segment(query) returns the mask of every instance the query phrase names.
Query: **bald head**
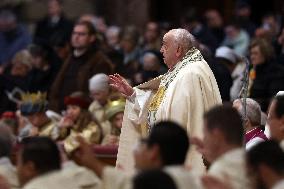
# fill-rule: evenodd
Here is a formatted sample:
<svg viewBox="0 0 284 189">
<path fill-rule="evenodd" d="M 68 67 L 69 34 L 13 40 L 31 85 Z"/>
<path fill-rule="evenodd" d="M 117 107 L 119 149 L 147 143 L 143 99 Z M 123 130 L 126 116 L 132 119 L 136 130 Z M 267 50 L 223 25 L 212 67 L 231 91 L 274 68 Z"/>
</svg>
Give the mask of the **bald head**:
<svg viewBox="0 0 284 189">
<path fill-rule="evenodd" d="M 195 40 L 193 35 L 191 34 L 185 29 L 177 28 L 179 29 L 173 29 L 169 31 L 166 35 L 172 35 L 174 40 L 174 44 L 178 46 L 182 47 L 182 48 L 185 54 L 190 48 L 192 48 L 194 46 L 194 42 Z"/>
<path fill-rule="evenodd" d="M 164 59 L 163 59 L 168 68 L 170 69 L 176 64 L 180 61 L 182 60 L 186 53 L 188 51 L 193 47 L 195 43 L 193 42 L 195 41 L 193 35 L 190 34 L 187 30 L 178 28 L 180 29 L 173 29 L 164 35 L 163 40 L 163 44 L 160 51 L 163 55 Z"/>
</svg>

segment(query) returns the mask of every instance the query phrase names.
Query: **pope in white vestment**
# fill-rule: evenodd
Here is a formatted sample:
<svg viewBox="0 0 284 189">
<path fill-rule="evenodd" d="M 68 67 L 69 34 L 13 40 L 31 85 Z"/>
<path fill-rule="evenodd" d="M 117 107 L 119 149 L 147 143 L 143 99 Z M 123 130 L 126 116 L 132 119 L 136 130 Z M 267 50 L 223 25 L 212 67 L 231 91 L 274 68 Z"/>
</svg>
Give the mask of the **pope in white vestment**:
<svg viewBox="0 0 284 189">
<path fill-rule="evenodd" d="M 138 86 L 134 88 L 135 93 L 128 99 L 126 104 L 123 122 L 123 126 L 121 132 L 117 160 L 117 166 L 127 172 L 133 172 L 134 168 L 134 161 L 132 151 L 138 139 L 147 135 L 153 125 L 160 121 L 168 120 L 177 122 L 186 129 L 190 137 L 195 136 L 202 137 L 203 113 L 215 105 L 222 103 L 218 87 L 214 76 L 210 68 L 202 56 L 199 50 L 194 47 L 192 47 L 179 62 L 172 67 L 166 74 Z M 194 169 L 203 171 L 204 167 L 201 155 L 192 147 L 188 155 L 186 163 Z"/>
</svg>

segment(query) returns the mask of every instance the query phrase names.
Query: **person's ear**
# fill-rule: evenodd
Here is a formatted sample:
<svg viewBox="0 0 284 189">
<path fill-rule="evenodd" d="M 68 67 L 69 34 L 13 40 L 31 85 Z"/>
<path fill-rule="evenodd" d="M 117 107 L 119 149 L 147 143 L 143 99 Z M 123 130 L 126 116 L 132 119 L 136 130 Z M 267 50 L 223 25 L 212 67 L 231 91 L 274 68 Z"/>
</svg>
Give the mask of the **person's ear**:
<svg viewBox="0 0 284 189">
<path fill-rule="evenodd" d="M 176 56 L 179 57 L 182 55 L 183 50 L 181 46 L 179 45 L 178 44 L 176 51 Z"/>
<path fill-rule="evenodd" d="M 93 43 L 95 42 L 96 38 L 96 36 L 95 35 L 91 35 L 90 38 L 90 42 Z"/>
<path fill-rule="evenodd" d="M 271 175 L 275 175 L 274 174 L 270 167 L 265 164 L 262 163 L 258 165 L 258 170 L 257 170 L 261 180 L 263 181 L 265 178 L 271 178 Z"/>
<path fill-rule="evenodd" d="M 280 129 L 283 133 L 284 131 L 284 114 L 280 119 Z"/>
<path fill-rule="evenodd" d="M 245 128 L 246 128 L 251 125 L 251 123 L 249 119 L 247 118 L 245 118 L 243 122 Z"/>
<path fill-rule="evenodd" d="M 34 163 L 30 161 L 29 161 L 25 163 L 25 167 L 27 170 L 28 171 L 31 173 L 35 173 L 36 171 L 36 169 Z"/>
<path fill-rule="evenodd" d="M 214 129 L 211 131 L 212 135 L 215 140 L 216 144 L 218 144 L 218 141 L 222 140 L 220 141 L 226 141 L 224 134 L 218 129 L 216 129 L 218 128 Z"/>
<path fill-rule="evenodd" d="M 149 155 L 151 159 L 152 160 L 156 160 L 154 159 L 160 158 L 160 149 L 158 145 L 156 144 L 155 144 L 151 146 L 151 150 L 149 150 L 150 155 L 149 153 Z"/>
<path fill-rule="evenodd" d="M 28 178 L 33 178 L 38 175 L 38 171 L 37 171 L 34 163 L 30 161 L 29 161 L 23 164 L 23 170 L 25 174 Z"/>
</svg>

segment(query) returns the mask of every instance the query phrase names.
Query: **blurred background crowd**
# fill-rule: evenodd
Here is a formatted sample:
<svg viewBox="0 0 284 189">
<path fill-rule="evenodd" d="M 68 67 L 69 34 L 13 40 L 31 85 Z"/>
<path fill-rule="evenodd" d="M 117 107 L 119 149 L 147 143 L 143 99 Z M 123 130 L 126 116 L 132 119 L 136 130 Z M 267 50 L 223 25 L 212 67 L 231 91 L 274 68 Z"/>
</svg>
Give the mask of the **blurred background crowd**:
<svg viewBox="0 0 284 189">
<path fill-rule="evenodd" d="M 284 2 L 280 0 L 270 1 L 256 1 L 250 0 L 197 2 L 177 1 L 134 1 L 125 0 L 121 1 L 101 0 L 91 1 L 83 0 L 77 1 L 69 0 L 2 0 L 0 6 L 0 127 L 9 127 L 14 137 L 19 141 L 28 136 L 46 136 L 61 142 L 67 152 L 71 152 L 76 144 L 73 144 L 74 136 L 79 133 L 90 143 L 102 145 L 112 145 L 117 147 L 121 128 L 125 103 L 125 98 L 109 87 L 109 74 L 118 73 L 122 76 L 134 87 L 167 72 L 160 50 L 162 43 L 162 37 L 169 29 L 178 27 L 186 29 L 195 36 L 196 42 L 195 46 L 199 49 L 212 70 L 217 81 L 223 102 L 232 102 L 240 98 L 241 90 L 246 83 L 248 87 L 247 95 L 261 105 L 262 126 L 265 125 L 270 102 L 277 92 L 284 89 Z"/>
</svg>

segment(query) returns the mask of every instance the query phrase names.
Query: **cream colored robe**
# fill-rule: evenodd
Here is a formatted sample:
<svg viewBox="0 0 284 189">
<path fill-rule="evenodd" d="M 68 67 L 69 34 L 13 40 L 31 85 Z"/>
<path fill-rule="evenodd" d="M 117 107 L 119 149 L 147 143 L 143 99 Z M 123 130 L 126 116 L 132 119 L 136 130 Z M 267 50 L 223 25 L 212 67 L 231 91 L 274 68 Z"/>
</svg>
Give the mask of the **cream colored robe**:
<svg viewBox="0 0 284 189">
<path fill-rule="evenodd" d="M 97 120 L 100 124 L 103 130 L 103 136 L 107 136 L 106 135 L 111 133 L 111 124 L 107 119 L 105 115 L 106 108 L 99 104 L 97 100 L 93 101 L 89 107 L 89 110 Z"/>
<path fill-rule="evenodd" d="M 148 134 L 147 130 L 148 114 L 150 103 L 155 106 L 150 109 L 156 109 L 156 116 L 154 120 L 151 116 L 150 126 L 162 120 L 170 120 L 178 123 L 187 130 L 189 137 L 193 136 L 202 137 L 202 133 L 203 115 L 205 111 L 217 104 L 221 104 L 221 99 L 218 87 L 214 76 L 211 70 L 199 51 L 198 49 L 193 48 L 187 52 L 187 53 L 183 60 L 177 64 L 173 70 L 161 76 L 134 88 L 135 90 L 136 96 L 134 100 L 127 100 L 126 106 L 124 114 L 123 125 L 121 132 L 117 160 L 117 166 L 127 172 L 133 172 L 134 168 L 134 161 L 132 151 L 135 144 L 140 137 Z M 201 155 L 192 146 L 187 159 L 187 164 L 200 171 L 204 171 L 204 167 Z M 154 94 L 158 91 L 158 87 L 160 92 L 153 98 Z"/>
<path fill-rule="evenodd" d="M 84 167 L 78 165 L 74 162 L 72 161 L 71 161 L 64 162 L 62 171 L 61 169 L 61 174 L 63 177 L 71 179 L 79 188 L 86 189 L 100 189 L 101 187 L 101 181 L 94 172 Z"/>
<path fill-rule="evenodd" d="M 177 165 L 173 165 L 175 166 L 165 166 L 162 170 L 166 172 L 174 181 L 178 189 L 199 189 L 201 188 L 200 175 L 197 174 L 190 170 L 185 169 L 185 167 Z M 102 181 L 103 189 L 114 189 L 112 188 L 121 189 L 129 189 L 133 188 L 133 184 L 132 181 L 135 176 L 135 174 L 131 175 L 128 175 L 121 171 L 108 166 L 104 168 L 102 176 Z"/>
<path fill-rule="evenodd" d="M 62 170 L 54 171 L 35 177 L 24 186 L 23 189 L 101 189 L 101 183 L 97 176 L 91 171 L 83 167 L 77 166 L 78 165 L 71 163 L 73 162 L 69 162 L 67 166 L 66 163 L 64 167 Z"/>
<path fill-rule="evenodd" d="M 208 172 L 208 174 L 209 174 L 223 180 L 228 180 L 231 185 L 232 185 L 232 189 L 250 189 L 251 187 L 249 178 L 247 174 L 245 158 L 245 149 L 243 148 L 236 148 L 238 149 L 231 150 L 224 154 L 215 161 L 211 166 Z"/>
<path fill-rule="evenodd" d="M 23 189 L 68 189 L 79 189 L 77 185 L 72 180 L 68 178 L 62 177 L 61 171 L 52 171 L 52 172 L 41 175 L 34 178 L 26 184 L 24 185 Z"/>
<path fill-rule="evenodd" d="M 16 168 L 12 165 L 11 161 L 6 157 L 2 157 L 1 159 L 0 157 L 0 175 L 2 175 L 8 182 L 11 188 L 12 189 L 16 189 L 20 188 L 19 182 L 18 180 Z"/>
<path fill-rule="evenodd" d="M 283 189 L 284 187 L 284 179 L 282 179 L 282 180 L 278 182 L 274 185 L 272 189 Z"/>
</svg>

